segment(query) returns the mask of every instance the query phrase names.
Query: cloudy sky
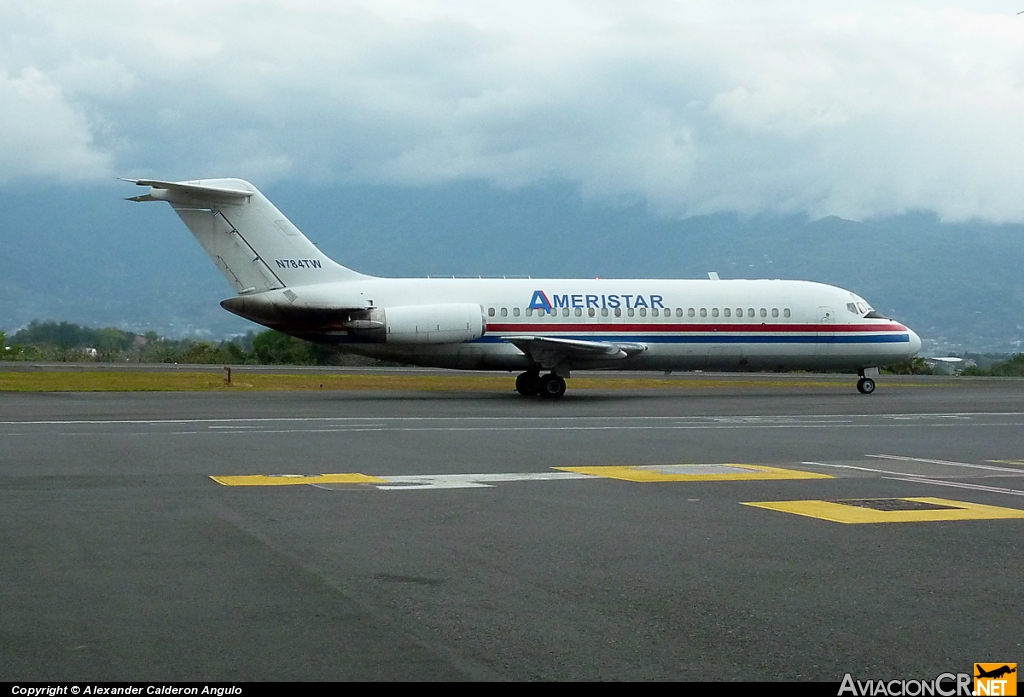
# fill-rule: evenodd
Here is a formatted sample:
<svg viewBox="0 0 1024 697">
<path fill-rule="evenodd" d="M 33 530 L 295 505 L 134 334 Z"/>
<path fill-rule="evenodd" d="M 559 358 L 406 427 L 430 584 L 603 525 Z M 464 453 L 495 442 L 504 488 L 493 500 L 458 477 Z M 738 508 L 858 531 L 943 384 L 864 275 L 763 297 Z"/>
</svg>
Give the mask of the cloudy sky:
<svg viewBox="0 0 1024 697">
<path fill-rule="evenodd" d="M 504 188 L 569 184 L 590 201 L 647 205 L 658 214 L 675 218 L 714 212 L 801 214 L 866 219 L 920 210 L 934 212 L 944 221 L 1024 222 L 1024 19 L 1022 2 L 694 1 L 485 2 L 97 0 L 87 3 L 40 0 L 0 2 L 0 190 L 107 181 L 114 176 L 181 178 L 240 176 L 264 186 L 273 183 L 429 185 L 472 179 Z"/>
</svg>

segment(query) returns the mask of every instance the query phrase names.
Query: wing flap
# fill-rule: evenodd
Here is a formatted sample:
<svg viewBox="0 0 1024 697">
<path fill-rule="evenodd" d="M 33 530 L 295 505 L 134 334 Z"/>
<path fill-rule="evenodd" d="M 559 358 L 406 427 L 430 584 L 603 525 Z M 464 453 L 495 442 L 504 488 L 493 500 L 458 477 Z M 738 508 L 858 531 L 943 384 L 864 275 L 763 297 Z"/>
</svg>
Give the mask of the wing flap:
<svg viewBox="0 0 1024 697">
<path fill-rule="evenodd" d="M 503 338 L 545 368 L 551 368 L 565 360 L 580 360 L 584 361 L 605 360 L 620 360 L 647 350 L 647 346 L 643 344 L 622 344 L 607 342 L 526 335 L 528 336 L 508 336 Z"/>
</svg>

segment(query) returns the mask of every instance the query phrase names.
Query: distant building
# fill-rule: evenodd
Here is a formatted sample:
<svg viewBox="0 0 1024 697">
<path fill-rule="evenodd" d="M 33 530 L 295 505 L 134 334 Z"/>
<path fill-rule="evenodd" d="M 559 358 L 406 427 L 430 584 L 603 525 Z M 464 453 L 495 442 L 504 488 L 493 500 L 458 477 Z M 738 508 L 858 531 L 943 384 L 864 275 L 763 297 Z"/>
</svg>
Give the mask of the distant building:
<svg viewBox="0 0 1024 697">
<path fill-rule="evenodd" d="M 932 369 L 936 374 L 941 374 L 954 375 L 959 374 L 965 369 L 976 365 L 975 360 L 956 357 L 925 357 L 924 360 Z"/>
</svg>

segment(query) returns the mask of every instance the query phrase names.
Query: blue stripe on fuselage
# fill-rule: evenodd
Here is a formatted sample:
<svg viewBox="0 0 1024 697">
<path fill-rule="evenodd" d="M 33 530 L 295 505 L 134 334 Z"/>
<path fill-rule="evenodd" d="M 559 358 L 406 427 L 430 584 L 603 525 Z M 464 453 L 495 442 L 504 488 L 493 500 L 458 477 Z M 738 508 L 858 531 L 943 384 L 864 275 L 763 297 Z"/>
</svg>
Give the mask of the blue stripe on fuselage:
<svg viewBox="0 0 1024 697">
<path fill-rule="evenodd" d="M 704 344 L 708 343 L 719 344 L 861 344 L 884 343 L 910 343 L 910 337 L 907 333 L 879 335 L 829 335 L 825 336 L 811 335 L 645 335 L 587 335 L 542 333 L 538 332 L 532 335 L 549 338 L 602 342 L 681 344 Z M 499 335 L 486 335 L 470 343 L 501 343 L 507 340 Z"/>
</svg>

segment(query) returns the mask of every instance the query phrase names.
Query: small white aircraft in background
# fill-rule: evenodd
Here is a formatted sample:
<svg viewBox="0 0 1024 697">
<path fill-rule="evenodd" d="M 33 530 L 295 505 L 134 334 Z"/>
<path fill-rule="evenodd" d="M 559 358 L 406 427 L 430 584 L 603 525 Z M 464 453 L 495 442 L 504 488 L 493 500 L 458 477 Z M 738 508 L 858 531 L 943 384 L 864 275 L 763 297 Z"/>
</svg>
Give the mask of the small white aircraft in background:
<svg viewBox="0 0 1024 697">
<path fill-rule="evenodd" d="M 360 274 L 329 259 L 250 183 L 236 178 L 172 182 L 139 179 L 126 181 L 151 188 L 131 201 L 167 201 L 199 241 L 239 295 L 220 303 L 226 310 L 260 324 L 309 341 L 337 344 L 346 352 L 418 365 L 473 370 L 520 370 L 515 387 L 522 394 L 561 398 L 571 371 L 597 369 L 638 370 L 839 370 L 859 373 L 858 389 L 864 394 L 874 392 L 877 367 L 913 358 L 921 348 L 920 338 L 906 326 L 876 313 L 862 298 L 846 290 L 814 282 L 777 280 L 719 280 L 714 273 L 706 280 L 621 279 L 425 279 L 381 278 Z"/>
</svg>

